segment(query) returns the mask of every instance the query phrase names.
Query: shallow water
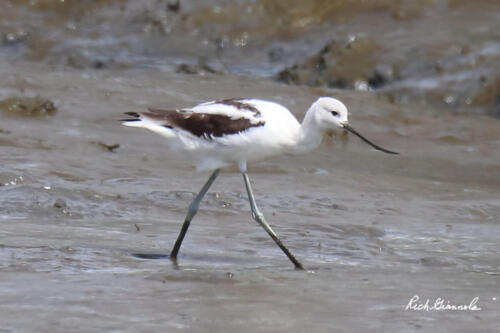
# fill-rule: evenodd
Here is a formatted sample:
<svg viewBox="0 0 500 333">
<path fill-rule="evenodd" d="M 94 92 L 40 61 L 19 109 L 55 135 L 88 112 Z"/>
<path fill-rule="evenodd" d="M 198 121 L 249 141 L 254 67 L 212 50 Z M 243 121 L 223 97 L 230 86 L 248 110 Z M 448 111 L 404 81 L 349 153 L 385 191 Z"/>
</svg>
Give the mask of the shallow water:
<svg viewBox="0 0 500 333">
<path fill-rule="evenodd" d="M 152 70 L 96 70 L 52 69 L 45 64 L 0 61 L 0 99 L 17 94 L 47 98 L 55 103 L 57 114 L 32 117 L 3 114 L 0 135 L 1 156 L 0 187 L 0 332 L 174 331 L 310 332 L 423 331 L 498 331 L 500 267 L 498 239 L 500 235 L 500 143 L 499 120 L 490 117 L 445 114 L 432 111 L 418 112 L 367 92 L 323 91 L 282 85 L 268 81 L 228 75 L 189 76 Z M 142 259 L 135 254 L 168 254 L 182 223 L 186 208 L 209 174 L 195 172 L 183 158 L 167 150 L 162 138 L 145 131 L 119 126 L 120 113 L 152 106 L 173 107 L 191 105 L 210 99 L 241 95 L 242 90 L 247 94 L 284 103 L 300 118 L 317 95 L 333 94 L 351 107 L 351 124 L 367 137 L 388 148 L 401 152 L 400 156 L 389 156 L 371 149 L 354 137 L 330 139 L 319 151 L 302 156 L 284 156 L 249 167 L 257 202 L 271 225 L 308 270 L 298 272 L 251 217 L 241 177 L 235 169 L 225 170 L 207 195 L 181 249 L 178 266 L 165 259 Z M 453 304 L 468 304 L 477 296 L 481 311 L 404 311 L 413 295 L 433 300 L 442 296 Z M 105 146 L 120 144 L 112 152 Z"/>
</svg>

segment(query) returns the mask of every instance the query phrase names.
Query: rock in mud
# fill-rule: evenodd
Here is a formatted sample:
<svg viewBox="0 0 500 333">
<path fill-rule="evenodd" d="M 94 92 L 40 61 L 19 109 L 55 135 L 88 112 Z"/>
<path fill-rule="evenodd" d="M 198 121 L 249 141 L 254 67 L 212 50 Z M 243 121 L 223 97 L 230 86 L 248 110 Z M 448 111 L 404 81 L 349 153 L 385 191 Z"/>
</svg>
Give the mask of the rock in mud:
<svg viewBox="0 0 500 333">
<path fill-rule="evenodd" d="M 333 41 L 327 44 L 316 54 L 306 59 L 302 63 L 286 68 L 278 73 L 277 80 L 289 84 L 316 86 L 326 86 L 331 88 L 350 89 L 368 85 L 372 88 L 378 88 L 386 84 L 392 78 L 386 75 L 387 71 L 380 70 L 377 65 L 377 52 L 379 48 L 377 42 L 369 38 L 352 38 L 345 42 Z"/>
<path fill-rule="evenodd" d="M 2 46 L 12 46 L 17 45 L 23 43 L 27 40 L 28 36 L 27 32 L 23 30 L 14 30 L 16 31 L 12 31 L 4 33 L 2 39 Z"/>
<path fill-rule="evenodd" d="M 169 11 L 177 13 L 181 8 L 180 0 L 169 0 L 167 4 L 167 8 Z"/>
<path fill-rule="evenodd" d="M 192 75 L 195 74 L 199 75 L 214 74 L 220 74 L 220 71 L 217 70 L 209 65 L 205 62 L 205 61 L 201 60 L 196 64 L 190 64 L 184 63 L 177 66 L 176 71 L 177 73 L 188 74 Z"/>
<path fill-rule="evenodd" d="M 116 149 L 117 149 L 121 146 L 118 144 L 107 144 L 103 142 L 100 142 L 92 141 L 89 143 L 96 145 L 105 151 L 114 153 Z"/>
</svg>

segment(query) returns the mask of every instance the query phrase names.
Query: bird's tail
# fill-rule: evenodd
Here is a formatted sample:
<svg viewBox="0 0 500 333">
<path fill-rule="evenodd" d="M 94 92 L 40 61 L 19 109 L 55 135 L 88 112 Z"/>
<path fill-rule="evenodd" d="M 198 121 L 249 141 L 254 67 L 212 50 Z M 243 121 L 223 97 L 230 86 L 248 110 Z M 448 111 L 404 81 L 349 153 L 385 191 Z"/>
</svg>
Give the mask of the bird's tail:
<svg viewBox="0 0 500 333">
<path fill-rule="evenodd" d="M 157 121 L 146 116 L 141 113 L 137 112 L 126 112 L 125 114 L 131 117 L 126 119 L 121 119 L 122 124 L 126 126 L 144 128 L 163 136 L 169 138 L 174 137 L 175 135 L 171 127 L 162 125 L 161 122 Z"/>
<path fill-rule="evenodd" d="M 120 119 L 123 125 L 133 127 L 145 127 L 143 121 L 139 118 L 141 118 L 141 115 L 139 113 L 135 112 L 125 112 L 124 114 L 134 118 L 132 118 Z"/>
</svg>

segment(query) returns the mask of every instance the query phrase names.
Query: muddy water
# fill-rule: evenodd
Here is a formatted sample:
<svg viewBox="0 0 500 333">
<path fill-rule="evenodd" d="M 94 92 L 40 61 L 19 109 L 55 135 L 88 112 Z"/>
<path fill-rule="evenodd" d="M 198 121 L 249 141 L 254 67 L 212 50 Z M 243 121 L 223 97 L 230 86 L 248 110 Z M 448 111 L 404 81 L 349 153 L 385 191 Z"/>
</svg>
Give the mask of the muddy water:
<svg viewBox="0 0 500 333">
<path fill-rule="evenodd" d="M 100 331 L 139 332 L 161 331 L 212 332 L 299 332 L 434 331 L 438 330 L 497 332 L 500 315 L 500 265 L 498 240 L 500 236 L 500 121 L 492 117 L 445 114 L 392 103 L 369 92 L 354 92 L 291 87 L 269 81 L 226 75 L 191 76 L 147 70 L 93 70 L 55 69 L 46 65 L 0 60 L 0 99 L 15 96 L 39 97 L 52 101 L 57 111 L 50 114 L 1 113 L 0 138 L 2 168 L 0 172 L 0 332 L 77 332 Z M 243 95 L 272 99 L 289 107 L 298 118 L 318 95 L 330 94 L 342 99 L 351 108 L 353 126 L 379 144 L 401 152 L 401 156 L 389 156 L 371 149 L 356 138 L 337 136 L 325 143 L 319 151 L 303 156 L 284 156 L 249 167 L 259 207 L 285 243 L 307 268 L 305 272 L 297 271 L 263 231 L 251 219 L 241 177 L 234 169 L 224 170 L 202 204 L 181 251 L 178 268 L 168 261 L 139 259 L 134 254 L 168 254 L 178 232 L 188 204 L 209 174 L 195 172 L 188 162 L 168 151 L 160 136 L 118 125 L 122 112 L 153 106 L 172 107 L 190 105 L 213 98 Z M 480 311 L 413 311 L 404 309 L 414 294 L 432 302 L 440 296 L 455 305 L 468 304 L 477 296 Z"/>
</svg>

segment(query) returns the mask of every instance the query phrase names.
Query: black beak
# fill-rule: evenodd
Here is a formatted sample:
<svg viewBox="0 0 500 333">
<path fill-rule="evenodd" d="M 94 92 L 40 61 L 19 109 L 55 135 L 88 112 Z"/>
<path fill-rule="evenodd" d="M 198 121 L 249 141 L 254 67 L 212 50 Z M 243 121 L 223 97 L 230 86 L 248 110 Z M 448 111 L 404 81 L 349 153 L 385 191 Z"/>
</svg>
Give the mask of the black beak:
<svg viewBox="0 0 500 333">
<path fill-rule="evenodd" d="M 375 149 L 381 151 L 385 153 L 392 154 L 400 154 L 397 152 L 391 151 L 381 147 L 373 143 L 364 137 L 350 126 L 348 124 L 344 124 L 343 127 L 348 131 L 356 135 L 357 136 L 366 143 L 370 145 Z"/>
</svg>

